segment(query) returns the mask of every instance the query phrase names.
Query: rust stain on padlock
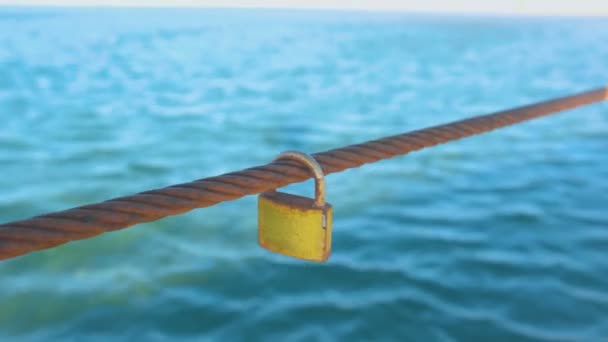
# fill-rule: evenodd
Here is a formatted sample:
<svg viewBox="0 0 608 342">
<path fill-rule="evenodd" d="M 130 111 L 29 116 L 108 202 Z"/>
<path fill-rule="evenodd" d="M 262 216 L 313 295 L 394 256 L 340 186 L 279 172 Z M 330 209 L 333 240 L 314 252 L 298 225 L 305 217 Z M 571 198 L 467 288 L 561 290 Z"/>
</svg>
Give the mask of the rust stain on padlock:
<svg viewBox="0 0 608 342">
<path fill-rule="evenodd" d="M 259 228 L 258 239 L 261 246 L 271 251 L 296 258 L 320 262 L 326 261 L 331 253 L 332 213 L 332 206 L 324 201 L 325 189 L 322 170 L 310 156 L 297 152 L 285 152 L 276 159 L 285 158 L 293 159 L 303 162 L 310 167 L 315 176 L 315 199 L 274 191 L 267 192 L 260 195 L 258 201 L 259 214 L 258 218 Z"/>
</svg>

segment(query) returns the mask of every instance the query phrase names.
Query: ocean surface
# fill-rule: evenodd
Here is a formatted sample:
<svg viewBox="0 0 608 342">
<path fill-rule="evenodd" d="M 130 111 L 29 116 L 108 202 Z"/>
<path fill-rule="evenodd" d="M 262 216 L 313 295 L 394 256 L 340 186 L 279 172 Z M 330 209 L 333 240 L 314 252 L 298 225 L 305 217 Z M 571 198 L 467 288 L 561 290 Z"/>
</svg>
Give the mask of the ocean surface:
<svg viewBox="0 0 608 342">
<path fill-rule="evenodd" d="M 326 177 L 329 201 L 334 205 L 333 255 L 327 264 L 304 262 L 270 253 L 257 246 L 257 210 L 254 196 L 0 262 L 0 341 L 146 341 L 169 340 L 278 341 L 604 341 L 608 340 L 608 104 L 597 104 Z M 608 84 L 608 19 L 445 16 L 387 13 L 258 10 L 0 8 L 0 223 L 267 163 L 283 150 L 294 149 L 311 153 L 577 92 Z M 311 181 L 286 188 L 296 193 L 312 195 Z"/>
</svg>

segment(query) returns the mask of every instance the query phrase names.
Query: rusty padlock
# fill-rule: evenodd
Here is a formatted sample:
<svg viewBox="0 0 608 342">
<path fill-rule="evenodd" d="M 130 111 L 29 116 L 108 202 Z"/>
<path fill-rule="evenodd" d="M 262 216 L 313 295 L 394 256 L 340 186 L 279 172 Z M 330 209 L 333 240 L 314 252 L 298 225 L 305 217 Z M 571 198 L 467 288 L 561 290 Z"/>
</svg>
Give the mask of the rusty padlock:
<svg viewBox="0 0 608 342">
<path fill-rule="evenodd" d="M 271 251 L 296 258 L 319 262 L 327 261 L 331 251 L 332 217 L 332 206 L 325 202 L 325 183 L 323 170 L 313 157 L 297 151 L 287 151 L 280 154 L 275 160 L 284 159 L 289 159 L 298 161 L 310 168 L 315 178 L 315 199 L 274 191 L 262 193 L 258 199 L 258 239 L 261 246 Z"/>
</svg>

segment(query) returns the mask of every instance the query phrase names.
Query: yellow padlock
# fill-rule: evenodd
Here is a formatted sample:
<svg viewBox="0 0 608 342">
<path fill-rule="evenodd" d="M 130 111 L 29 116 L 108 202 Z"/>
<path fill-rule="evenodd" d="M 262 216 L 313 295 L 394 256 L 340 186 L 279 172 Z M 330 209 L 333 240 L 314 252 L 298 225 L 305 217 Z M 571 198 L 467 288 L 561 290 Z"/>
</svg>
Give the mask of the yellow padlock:
<svg viewBox="0 0 608 342">
<path fill-rule="evenodd" d="M 315 199 L 274 191 L 262 193 L 258 199 L 258 237 L 259 243 L 262 247 L 274 252 L 293 257 L 312 261 L 323 262 L 327 260 L 331 251 L 332 217 L 332 206 L 325 202 L 325 183 L 322 169 L 315 159 L 308 155 L 297 151 L 287 151 L 280 154 L 275 160 L 282 159 L 289 159 L 298 161 L 304 164 L 312 170 L 315 180 Z"/>
</svg>

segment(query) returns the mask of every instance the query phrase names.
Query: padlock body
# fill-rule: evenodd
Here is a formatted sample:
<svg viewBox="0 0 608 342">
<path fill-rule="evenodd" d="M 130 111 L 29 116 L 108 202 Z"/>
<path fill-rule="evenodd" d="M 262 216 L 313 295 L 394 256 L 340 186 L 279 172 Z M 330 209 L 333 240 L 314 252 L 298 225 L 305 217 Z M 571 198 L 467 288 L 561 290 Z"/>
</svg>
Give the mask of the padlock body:
<svg viewBox="0 0 608 342">
<path fill-rule="evenodd" d="M 314 200 L 310 198 L 274 191 L 261 194 L 258 199 L 258 239 L 261 246 L 271 251 L 296 258 L 320 262 L 326 261 L 330 255 L 331 249 L 332 219 L 332 207 L 327 202 L 323 208 L 315 207 Z M 325 216 L 325 228 L 323 226 L 324 214 Z"/>
</svg>

